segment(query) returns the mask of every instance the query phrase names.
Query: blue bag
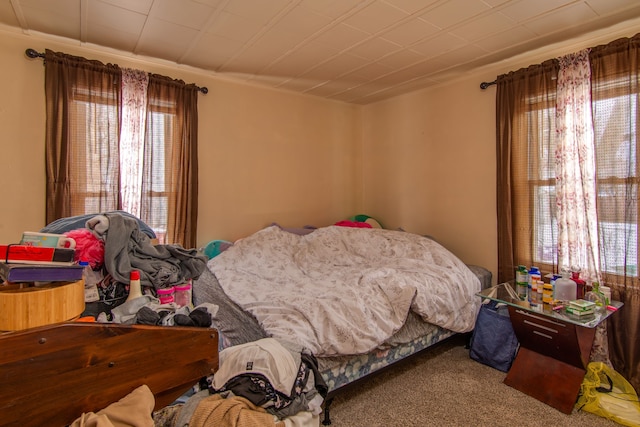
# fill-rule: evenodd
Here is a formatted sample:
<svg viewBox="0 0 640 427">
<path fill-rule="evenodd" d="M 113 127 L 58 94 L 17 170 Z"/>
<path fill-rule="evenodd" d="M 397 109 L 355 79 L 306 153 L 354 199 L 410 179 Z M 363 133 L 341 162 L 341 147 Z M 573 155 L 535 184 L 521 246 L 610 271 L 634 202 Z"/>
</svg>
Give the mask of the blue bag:
<svg viewBox="0 0 640 427">
<path fill-rule="evenodd" d="M 474 331 L 471 338 L 470 347 L 470 357 L 474 360 L 504 372 L 509 371 L 519 347 L 519 343 L 513 329 L 510 319 L 507 306 L 503 305 L 497 307 L 498 303 L 490 299 L 489 302 L 482 304 L 477 317 Z"/>
</svg>

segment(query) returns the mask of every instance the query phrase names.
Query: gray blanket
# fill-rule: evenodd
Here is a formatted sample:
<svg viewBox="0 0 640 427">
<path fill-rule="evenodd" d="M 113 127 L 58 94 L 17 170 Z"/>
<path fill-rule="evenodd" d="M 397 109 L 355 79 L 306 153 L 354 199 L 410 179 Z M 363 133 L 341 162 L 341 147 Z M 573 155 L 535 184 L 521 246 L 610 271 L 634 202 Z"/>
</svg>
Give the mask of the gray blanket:
<svg viewBox="0 0 640 427">
<path fill-rule="evenodd" d="M 177 244 L 153 245 L 149 237 L 139 229 L 138 222 L 133 218 L 113 213 L 107 213 L 108 223 L 108 228 L 105 234 L 105 244 L 104 263 L 106 269 L 117 282 L 128 283 L 130 271 L 135 268 L 141 272 L 140 278 L 142 286 L 151 286 L 156 289 L 167 288 L 199 277 L 206 267 L 207 258 L 195 249 L 186 249 Z"/>
</svg>

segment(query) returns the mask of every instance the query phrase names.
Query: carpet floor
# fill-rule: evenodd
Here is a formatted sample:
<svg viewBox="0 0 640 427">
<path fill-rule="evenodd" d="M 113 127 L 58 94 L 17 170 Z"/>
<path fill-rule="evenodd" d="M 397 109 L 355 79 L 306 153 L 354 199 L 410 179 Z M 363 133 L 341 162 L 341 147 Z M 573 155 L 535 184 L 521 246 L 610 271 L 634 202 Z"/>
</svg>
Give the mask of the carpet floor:
<svg viewBox="0 0 640 427">
<path fill-rule="evenodd" d="M 443 343 L 337 394 L 329 408 L 333 427 L 420 426 L 576 426 L 584 427 L 620 426 L 615 422 L 593 414 L 575 409 L 571 415 L 567 415 L 539 401 L 504 384 L 505 373 L 479 363 L 469 358 L 469 351 L 465 347 L 465 339 L 461 336 L 455 336 Z"/>
</svg>

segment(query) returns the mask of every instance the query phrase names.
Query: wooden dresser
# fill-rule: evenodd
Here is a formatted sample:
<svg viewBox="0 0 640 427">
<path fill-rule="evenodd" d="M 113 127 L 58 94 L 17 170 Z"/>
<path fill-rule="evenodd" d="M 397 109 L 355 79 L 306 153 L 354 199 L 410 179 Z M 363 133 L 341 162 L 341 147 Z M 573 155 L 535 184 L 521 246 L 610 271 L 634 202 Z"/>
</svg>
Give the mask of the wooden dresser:
<svg viewBox="0 0 640 427">
<path fill-rule="evenodd" d="M 84 412 L 95 412 L 122 398 L 141 385 L 146 384 L 155 396 L 156 409 L 166 406 L 187 391 L 202 378 L 214 373 L 218 366 L 218 332 L 214 329 L 190 327 L 169 327 L 67 322 L 19 331 L 0 334 L 0 424 L 5 425 L 28 426 L 64 426 L 70 424 Z"/>
</svg>

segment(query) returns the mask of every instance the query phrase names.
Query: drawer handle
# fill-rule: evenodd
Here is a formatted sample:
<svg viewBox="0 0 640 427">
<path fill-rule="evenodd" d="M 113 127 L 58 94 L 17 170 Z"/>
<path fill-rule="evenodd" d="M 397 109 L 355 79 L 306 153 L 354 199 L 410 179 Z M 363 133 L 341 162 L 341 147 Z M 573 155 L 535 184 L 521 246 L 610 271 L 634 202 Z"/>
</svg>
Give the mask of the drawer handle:
<svg viewBox="0 0 640 427">
<path fill-rule="evenodd" d="M 533 333 L 538 335 L 549 339 L 553 339 L 553 337 L 549 335 L 542 333 L 538 331 L 534 330 Z"/>
<path fill-rule="evenodd" d="M 559 333 L 559 331 L 555 329 L 545 326 L 535 323 L 525 319 L 524 322 L 526 324 L 534 326 L 552 333 Z"/>
<path fill-rule="evenodd" d="M 563 323 L 559 323 L 561 322 L 554 321 L 546 317 L 537 316 L 529 312 L 521 310 L 516 309 L 516 313 L 520 314 L 537 319 L 538 320 L 553 324 L 559 326 L 565 327 L 567 326 Z"/>
</svg>

